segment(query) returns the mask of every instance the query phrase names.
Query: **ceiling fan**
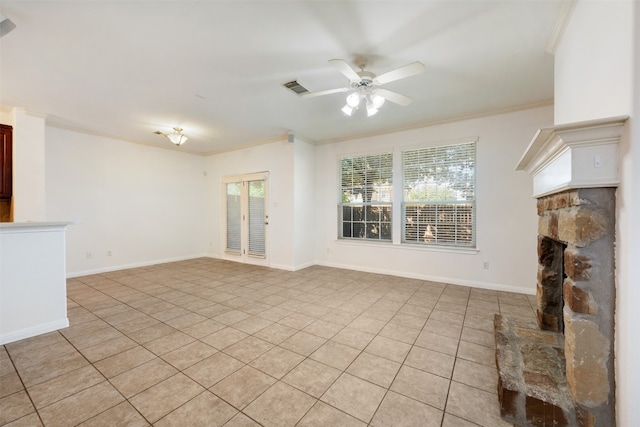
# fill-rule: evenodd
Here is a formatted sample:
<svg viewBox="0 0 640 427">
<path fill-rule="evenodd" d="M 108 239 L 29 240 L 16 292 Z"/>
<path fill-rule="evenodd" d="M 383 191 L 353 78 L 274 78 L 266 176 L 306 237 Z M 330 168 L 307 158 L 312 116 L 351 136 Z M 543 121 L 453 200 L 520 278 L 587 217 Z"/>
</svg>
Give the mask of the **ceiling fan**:
<svg viewBox="0 0 640 427">
<path fill-rule="evenodd" d="M 401 106 L 405 106 L 411 103 L 413 99 L 392 91 L 380 88 L 381 85 L 418 74 L 424 72 L 425 68 L 424 64 L 417 61 L 398 68 L 378 76 L 370 71 L 364 71 L 366 63 L 358 64 L 360 71 L 356 71 L 345 61 L 341 59 L 333 59 L 328 62 L 349 79 L 349 86 L 345 87 L 316 92 L 310 92 L 300 96 L 304 98 L 309 98 L 337 93 L 341 93 L 349 91 L 354 91 L 347 96 L 347 104 L 341 109 L 344 113 L 350 116 L 358 107 L 363 99 L 366 101 L 367 115 L 371 116 L 377 113 L 379 108 L 388 100 Z"/>
</svg>

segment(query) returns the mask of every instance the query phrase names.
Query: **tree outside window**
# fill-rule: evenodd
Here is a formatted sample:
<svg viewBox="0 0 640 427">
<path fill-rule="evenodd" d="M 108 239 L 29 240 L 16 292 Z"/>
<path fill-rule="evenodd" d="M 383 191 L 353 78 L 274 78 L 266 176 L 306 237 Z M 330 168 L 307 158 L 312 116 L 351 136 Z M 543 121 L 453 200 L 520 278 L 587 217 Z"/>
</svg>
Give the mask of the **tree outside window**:
<svg viewBox="0 0 640 427">
<path fill-rule="evenodd" d="M 405 151 L 403 155 L 403 242 L 421 244 L 471 247 L 475 247 L 475 142 Z"/>
<path fill-rule="evenodd" d="M 386 153 L 348 157 L 340 159 L 340 202 L 338 206 L 339 212 L 339 238 L 348 239 L 391 240 L 392 200 L 392 164 L 393 156 L 390 152 Z"/>
</svg>

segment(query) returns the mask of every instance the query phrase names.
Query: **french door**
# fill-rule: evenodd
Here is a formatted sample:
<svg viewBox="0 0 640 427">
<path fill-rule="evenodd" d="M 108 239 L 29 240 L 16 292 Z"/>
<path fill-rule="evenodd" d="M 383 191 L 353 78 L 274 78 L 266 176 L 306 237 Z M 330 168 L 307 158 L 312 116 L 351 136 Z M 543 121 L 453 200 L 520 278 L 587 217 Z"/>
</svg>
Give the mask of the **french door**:
<svg viewBox="0 0 640 427">
<path fill-rule="evenodd" d="M 268 219 L 268 172 L 251 174 L 223 178 L 223 214 L 224 218 L 223 231 L 225 238 L 224 252 L 225 258 L 253 264 L 267 265 Z"/>
</svg>

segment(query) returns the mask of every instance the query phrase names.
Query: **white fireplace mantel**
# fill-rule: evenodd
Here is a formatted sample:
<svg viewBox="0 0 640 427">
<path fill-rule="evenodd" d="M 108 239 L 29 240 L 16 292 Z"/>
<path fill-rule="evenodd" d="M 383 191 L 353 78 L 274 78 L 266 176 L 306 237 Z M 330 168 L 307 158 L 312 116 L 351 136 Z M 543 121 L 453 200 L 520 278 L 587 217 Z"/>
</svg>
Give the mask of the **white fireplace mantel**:
<svg viewBox="0 0 640 427">
<path fill-rule="evenodd" d="M 621 133 L 628 116 L 615 117 L 560 125 L 538 130 L 516 167 L 516 170 L 524 170 L 533 176 L 533 197 L 539 197 L 574 188 L 605 187 L 617 187 L 619 183 L 618 168 L 618 145 Z"/>
</svg>

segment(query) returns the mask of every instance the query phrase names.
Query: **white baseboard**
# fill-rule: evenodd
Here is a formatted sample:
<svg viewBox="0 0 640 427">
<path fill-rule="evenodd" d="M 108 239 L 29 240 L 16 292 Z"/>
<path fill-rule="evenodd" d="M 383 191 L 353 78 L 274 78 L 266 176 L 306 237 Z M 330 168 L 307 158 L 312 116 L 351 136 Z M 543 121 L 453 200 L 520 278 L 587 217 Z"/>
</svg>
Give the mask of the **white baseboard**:
<svg viewBox="0 0 640 427">
<path fill-rule="evenodd" d="M 293 272 L 295 269 L 294 267 L 290 265 L 274 264 L 270 264 L 269 267 L 270 268 Z"/>
<path fill-rule="evenodd" d="M 0 334 L 0 345 L 7 344 L 16 341 L 32 337 L 50 332 L 65 328 L 69 326 L 68 318 L 65 318 L 19 330 Z"/>
<path fill-rule="evenodd" d="M 301 270 L 303 269 L 317 264 L 313 262 L 309 262 L 309 263 L 302 264 L 293 266 L 289 265 L 271 264 L 269 268 L 273 268 L 288 271 L 292 271 L 292 272 Z"/>
<path fill-rule="evenodd" d="M 71 278 L 103 273 L 147 266 L 172 262 L 182 261 L 210 256 L 206 254 L 198 254 L 189 256 L 170 258 L 160 259 L 141 262 L 110 266 L 87 270 L 84 270 L 72 272 L 67 272 L 67 278 Z"/>
<path fill-rule="evenodd" d="M 359 271 L 371 273 L 382 274 L 415 279 L 458 285 L 491 290 L 509 292 L 532 295 L 535 295 L 535 285 L 530 289 L 512 285 L 500 284 L 470 280 L 420 274 L 410 273 L 394 270 L 348 265 L 336 263 L 316 262 L 315 265 Z"/>
<path fill-rule="evenodd" d="M 298 271 L 306 268 L 311 267 L 315 265 L 320 265 L 315 262 L 311 261 L 313 262 L 309 262 L 298 265 L 295 266 L 293 271 Z"/>
<path fill-rule="evenodd" d="M 535 286 L 527 288 L 512 285 L 461 279 L 447 277 L 410 273 L 394 270 L 379 268 L 374 268 L 318 261 L 311 261 L 300 265 L 270 264 L 269 268 L 278 269 L 288 271 L 298 271 L 316 265 L 373 273 L 390 275 L 415 279 L 424 280 L 485 289 L 533 295 L 535 295 Z M 207 253 L 189 256 L 155 260 L 137 263 L 135 263 L 67 273 L 68 278 L 78 277 L 93 274 L 97 274 L 120 270 L 147 266 L 171 262 L 181 261 L 203 257 L 218 259 L 224 259 L 217 254 Z"/>
<path fill-rule="evenodd" d="M 292 265 L 276 264 L 270 263 L 268 267 L 271 268 L 283 270 L 288 271 L 298 271 L 318 264 L 313 261 L 305 263 L 299 265 L 291 266 Z M 214 259 L 227 259 L 215 254 L 207 253 L 206 257 Z M 230 260 L 233 261 L 235 260 Z M 236 261 L 239 262 L 241 261 Z"/>
</svg>

